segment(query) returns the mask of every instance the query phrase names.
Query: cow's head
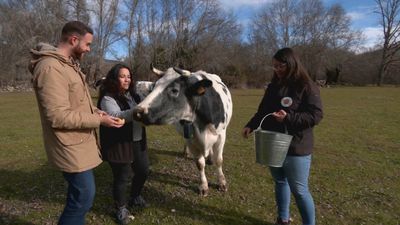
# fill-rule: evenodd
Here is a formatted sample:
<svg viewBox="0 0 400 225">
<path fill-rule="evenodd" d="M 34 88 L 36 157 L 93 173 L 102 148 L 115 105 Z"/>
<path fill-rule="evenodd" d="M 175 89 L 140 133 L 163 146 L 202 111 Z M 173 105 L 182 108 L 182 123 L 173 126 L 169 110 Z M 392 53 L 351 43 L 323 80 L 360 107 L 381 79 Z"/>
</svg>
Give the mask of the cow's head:
<svg viewBox="0 0 400 225">
<path fill-rule="evenodd" d="M 159 78 L 155 83 L 152 92 L 137 106 L 140 108 L 139 113 L 135 115 L 135 119 L 142 121 L 145 125 L 158 124 L 158 125 L 165 124 L 173 124 L 183 120 L 188 121 L 193 121 L 195 118 L 195 112 L 196 106 L 199 102 L 199 98 L 206 92 L 208 87 L 212 86 L 212 82 L 204 77 L 197 75 L 191 75 L 191 72 L 186 70 L 182 70 L 178 68 L 170 68 L 165 71 L 161 71 L 153 67 L 152 70 Z"/>
</svg>

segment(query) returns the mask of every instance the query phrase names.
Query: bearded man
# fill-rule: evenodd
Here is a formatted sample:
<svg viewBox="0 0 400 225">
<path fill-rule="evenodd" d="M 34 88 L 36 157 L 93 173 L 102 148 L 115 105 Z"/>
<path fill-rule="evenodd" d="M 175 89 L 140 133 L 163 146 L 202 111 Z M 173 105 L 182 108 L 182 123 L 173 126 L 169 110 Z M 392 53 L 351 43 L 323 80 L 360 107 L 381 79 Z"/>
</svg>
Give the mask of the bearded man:
<svg viewBox="0 0 400 225">
<path fill-rule="evenodd" d="M 42 127 L 44 144 L 49 164 L 62 172 L 64 178 L 68 184 L 66 203 L 58 222 L 61 225 L 85 225 L 85 215 L 92 206 L 95 193 L 95 185 L 93 169 L 102 162 L 97 139 L 96 128 L 101 125 L 109 127 L 122 127 L 115 118 L 108 115 L 94 106 L 85 81 L 85 76 L 78 63 L 89 50 L 93 39 L 93 30 L 82 22 L 72 21 L 65 24 L 62 29 L 60 42 L 57 47 L 44 43 L 39 43 L 35 49 L 31 49 L 32 58 L 29 68 L 33 76 L 33 85 L 37 100 Z"/>
</svg>

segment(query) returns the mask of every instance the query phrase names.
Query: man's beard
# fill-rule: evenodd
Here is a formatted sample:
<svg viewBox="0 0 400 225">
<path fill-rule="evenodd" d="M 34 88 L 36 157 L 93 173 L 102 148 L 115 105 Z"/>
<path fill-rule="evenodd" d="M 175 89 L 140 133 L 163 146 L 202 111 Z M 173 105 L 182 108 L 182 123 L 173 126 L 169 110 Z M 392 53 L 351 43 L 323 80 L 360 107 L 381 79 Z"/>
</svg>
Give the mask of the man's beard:
<svg viewBox="0 0 400 225">
<path fill-rule="evenodd" d="M 77 47 L 73 49 L 72 57 L 76 60 L 77 60 L 81 61 L 83 58 L 85 52 L 82 51 L 79 47 L 78 45 Z"/>
</svg>

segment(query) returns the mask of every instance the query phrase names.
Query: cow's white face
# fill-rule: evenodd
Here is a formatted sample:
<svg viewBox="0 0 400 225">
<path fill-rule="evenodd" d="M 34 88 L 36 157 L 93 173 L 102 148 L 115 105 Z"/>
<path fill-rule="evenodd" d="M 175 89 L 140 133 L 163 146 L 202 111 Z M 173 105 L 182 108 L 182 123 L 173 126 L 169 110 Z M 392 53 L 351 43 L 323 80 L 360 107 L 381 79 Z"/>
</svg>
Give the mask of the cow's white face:
<svg viewBox="0 0 400 225">
<path fill-rule="evenodd" d="M 171 124 L 179 122 L 181 120 L 193 120 L 194 115 L 192 111 L 185 93 L 188 86 L 188 78 L 177 73 L 170 67 L 160 79 L 155 82 L 153 90 L 138 106 L 143 109 L 143 113 L 141 114 L 139 119 L 146 125 L 155 124 Z"/>
<path fill-rule="evenodd" d="M 205 73 L 206 72 L 198 72 L 191 74 L 177 72 L 171 68 L 166 71 L 163 75 L 155 84 L 152 92 L 137 106 L 141 108 L 135 119 L 141 121 L 146 125 L 150 125 L 155 124 L 159 125 L 164 124 L 175 124 L 183 122 L 194 122 L 201 132 L 211 125 L 216 129 L 219 127 L 224 130 L 231 117 L 231 101 L 229 92 L 218 76 Z"/>
</svg>

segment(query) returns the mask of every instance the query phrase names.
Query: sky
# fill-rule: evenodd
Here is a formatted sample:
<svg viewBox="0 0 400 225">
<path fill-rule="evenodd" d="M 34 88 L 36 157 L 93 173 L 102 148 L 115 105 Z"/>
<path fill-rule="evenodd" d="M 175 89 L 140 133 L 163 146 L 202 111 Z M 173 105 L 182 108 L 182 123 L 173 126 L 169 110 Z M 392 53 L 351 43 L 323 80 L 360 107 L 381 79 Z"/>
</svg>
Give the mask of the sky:
<svg viewBox="0 0 400 225">
<path fill-rule="evenodd" d="M 350 16 L 352 23 L 352 28 L 360 30 L 363 34 L 364 38 L 364 42 L 361 46 L 365 48 L 370 48 L 375 46 L 378 42 L 378 38 L 381 37 L 383 32 L 381 27 L 379 24 L 379 15 L 375 13 L 376 9 L 376 4 L 374 0 L 322 0 L 323 4 L 328 7 L 334 4 L 340 4 L 345 10 L 348 16 Z M 240 23 L 246 26 L 252 16 L 259 8 L 264 6 L 274 0 L 219 0 L 222 6 L 227 9 L 233 10 L 237 17 Z"/>
</svg>

